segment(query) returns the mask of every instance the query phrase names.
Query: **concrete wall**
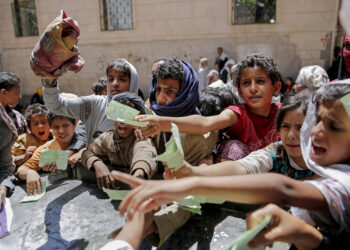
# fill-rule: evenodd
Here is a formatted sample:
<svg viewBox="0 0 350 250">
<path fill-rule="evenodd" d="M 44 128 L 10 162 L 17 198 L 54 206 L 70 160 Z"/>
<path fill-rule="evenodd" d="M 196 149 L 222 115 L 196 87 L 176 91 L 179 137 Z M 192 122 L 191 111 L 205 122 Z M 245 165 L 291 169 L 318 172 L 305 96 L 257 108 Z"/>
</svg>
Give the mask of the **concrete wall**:
<svg viewBox="0 0 350 250">
<path fill-rule="evenodd" d="M 231 58 L 239 61 L 248 53 L 259 52 L 264 53 L 274 58 L 283 75 L 295 77 L 302 66 L 316 64 L 326 67 L 331 63 L 332 50 L 337 30 L 337 17 L 339 6 L 339 0 L 277 0 L 277 20 L 275 24 L 231 25 L 232 0 L 133 0 L 133 15 L 134 29 L 119 31 L 100 31 L 99 5 L 97 0 L 36 0 L 40 35 L 45 28 L 58 13 L 60 9 L 64 9 L 68 14 L 79 22 L 81 33 L 79 47 L 86 64 L 79 74 L 69 73 L 62 77 L 60 87 L 62 91 L 71 92 L 80 95 L 86 95 L 92 92 L 90 87 L 92 83 L 104 74 L 107 64 L 114 59 L 122 56 L 134 64 L 139 73 L 140 85 L 142 90 L 147 94 L 149 87 L 151 62 L 157 57 L 166 56 L 176 56 L 189 62 L 197 69 L 200 57 L 205 56 L 209 58 L 209 67 L 213 67 L 217 46 L 223 46 Z M 23 81 L 23 94 L 31 94 L 33 89 L 40 87 L 39 81 L 33 74 L 29 66 L 29 56 L 32 49 L 39 37 L 15 37 L 10 6 L 11 0 L 0 0 L 0 51 L 3 69 L 18 74 Z"/>
</svg>

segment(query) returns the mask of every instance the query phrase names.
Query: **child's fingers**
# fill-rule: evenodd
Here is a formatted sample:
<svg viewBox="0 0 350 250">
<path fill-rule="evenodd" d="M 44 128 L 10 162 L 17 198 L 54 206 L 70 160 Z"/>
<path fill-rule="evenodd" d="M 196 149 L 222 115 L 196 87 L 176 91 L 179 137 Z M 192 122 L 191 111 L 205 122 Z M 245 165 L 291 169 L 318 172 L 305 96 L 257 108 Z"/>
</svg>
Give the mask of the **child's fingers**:
<svg viewBox="0 0 350 250">
<path fill-rule="evenodd" d="M 104 178 L 104 183 L 105 185 L 103 186 L 109 189 L 110 189 L 110 183 L 109 176 L 104 176 L 103 180 Z"/>
<path fill-rule="evenodd" d="M 137 121 L 144 122 L 142 121 L 147 121 L 147 115 L 139 115 L 135 117 L 135 120 Z"/>
<path fill-rule="evenodd" d="M 112 188 L 115 189 L 116 188 L 115 184 L 115 180 L 112 174 L 110 174 L 109 177 L 110 183 Z"/>
<path fill-rule="evenodd" d="M 40 194 L 41 194 L 42 190 L 41 189 L 41 184 L 40 177 L 38 181 L 36 181 L 37 193 Z"/>
<path fill-rule="evenodd" d="M 128 174 L 126 174 L 115 170 L 111 173 L 114 178 L 119 180 L 127 184 L 128 184 L 133 187 L 136 187 L 140 185 L 145 181 L 139 178 L 134 177 Z"/>
<path fill-rule="evenodd" d="M 141 211 L 144 213 L 147 213 L 158 209 L 160 205 L 156 203 L 158 202 L 152 198 L 142 203 L 139 209 Z"/>
<path fill-rule="evenodd" d="M 140 187 L 137 187 L 127 194 L 127 195 L 122 201 L 119 206 L 119 211 L 121 216 L 124 216 L 124 213 L 128 210 L 130 209 L 130 203 L 134 197 L 134 195 L 138 193 L 141 189 Z"/>
<path fill-rule="evenodd" d="M 102 188 L 102 182 L 101 184 L 102 179 L 103 178 L 99 177 L 98 176 L 97 181 L 98 188 Z"/>
</svg>

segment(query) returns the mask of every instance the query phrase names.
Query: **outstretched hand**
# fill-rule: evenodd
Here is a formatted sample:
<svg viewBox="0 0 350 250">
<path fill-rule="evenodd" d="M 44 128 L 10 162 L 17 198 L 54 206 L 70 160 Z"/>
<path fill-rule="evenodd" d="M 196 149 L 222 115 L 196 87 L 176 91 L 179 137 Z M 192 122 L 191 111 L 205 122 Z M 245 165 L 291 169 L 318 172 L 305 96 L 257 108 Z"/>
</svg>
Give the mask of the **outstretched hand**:
<svg viewBox="0 0 350 250">
<path fill-rule="evenodd" d="M 167 204 L 173 201 L 178 200 L 188 195 L 187 192 L 190 186 L 191 182 L 186 179 L 174 180 L 164 180 L 156 181 L 148 180 L 148 181 L 137 178 L 127 174 L 116 171 L 113 171 L 113 177 L 123 182 L 135 187 L 124 199 L 121 203 L 119 207 L 119 211 L 122 217 L 125 212 L 131 209 L 135 210 L 139 210 L 144 213 L 149 212 L 153 210 L 157 210 L 162 204 Z"/>
<path fill-rule="evenodd" d="M 266 229 L 260 232 L 249 244 L 250 247 L 254 248 L 265 245 L 271 247 L 275 241 L 279 241 L 283 242 L 292 243 L 296 245 L 298 249 L 312 249 L 317 247 L 321 242 L 322 238 L 322 234 L 316 229 L 302 220 L 292 215 L 286 211 L 277 206 L 273 204 L 270 204 L 248 215 L 247 220 L 247 228 L 250 229 L 254 227 L 263 221 L 266 216 L 271 215 L 271 219 Z"/>
<path fill-rule="evenodd" d="M 144 127 L 140 127 L 141 133 L 142 131 L 142 135 L 148 137 L 153 136 L 160 133 L 162 131 L 160 121 L 160 117 L 156 115 L 139 115 L 135 117 L 136 122 L 137 121 L 144 122 L 148 121 L 149 123 L 150 124 Z"/>
<path fill-rule="evenodd" d="M 191 176 L 193 175 L 193 171 L 192 170 L 193 166 L 187 162 L 185 161 L 184 160 L 184 164 L 176 171 L 173 169 L 167 167 L 165 162 L 163 162 L 163 164 L 165 167 L 164 173 L 163 174 L 163 178 L 166 179 L 178 179 Z"/>
</svg>

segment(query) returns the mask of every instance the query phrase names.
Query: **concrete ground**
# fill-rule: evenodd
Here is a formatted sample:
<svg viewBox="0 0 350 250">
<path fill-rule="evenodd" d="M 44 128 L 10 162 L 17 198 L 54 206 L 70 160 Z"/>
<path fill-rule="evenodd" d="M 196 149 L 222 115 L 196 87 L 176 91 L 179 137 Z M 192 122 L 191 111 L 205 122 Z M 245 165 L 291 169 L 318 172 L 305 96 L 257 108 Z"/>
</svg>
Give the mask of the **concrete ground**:
<svg viewBox="0 0 350 250">
<path fill-rule="evenodd" d="M 10 234 L 0 239 L 0 249 L 98 249 L 110 240 L 108 235 L 123 224 L 123 218 L 119 217 L 118 207 L 120 201 L 113 201 L 101 190 L 92 184 L 82 183 L 81 181 L 67 178 L 65 173 L 42 175 L 42 180 L 47 181 L 47 191 L 43 198 L 37 202 L 27 203 L 19 203 L 26 194 L 24 184 L 17 186 L 14 194 L 10 199 L 14 215 Z M 193 216 L 185 225 L 177 230 L 163 245 L 160 249 L 224 249 L 237 237 L 245 231 L 245 212 L 256 207 L 245 206 L 237 204 L 225 203 L 224 206 L 212 205 L 204 205 L 202 216 L 198 215 Z M 145 239 L 139 249 L 157 249 L 151 247 Z M 288 249 L 287 244 L 278 244 L 272 249 Z"/>
</svg>

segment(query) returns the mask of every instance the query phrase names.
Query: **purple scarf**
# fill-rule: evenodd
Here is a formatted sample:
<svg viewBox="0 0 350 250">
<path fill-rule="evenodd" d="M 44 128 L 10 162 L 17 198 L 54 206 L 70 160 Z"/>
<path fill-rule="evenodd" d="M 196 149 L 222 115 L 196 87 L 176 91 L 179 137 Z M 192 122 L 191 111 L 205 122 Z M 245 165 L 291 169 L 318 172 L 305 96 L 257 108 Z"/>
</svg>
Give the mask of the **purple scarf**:
<svg viewBox="0 0 350 250">
<path fill-rule="evenodd" d="M 194 114 L 201 114 L 197 107 L 199 103 L 200 99 L 199 88 L 199 83 L 198 78 L 196 73 L 190 64 L 184 61 L 180 61 L 183 67 L 184 73 L 180 85 L 180 89 L 175 99 L 165 105 L 157 105 L 155 94 L 156 90 L 157 80 L 154 76 L 152 79 L 149 96 L 152 110 L 159 116 L 164 116 L 179 117 L 186 116 Z"/>
</svg>

